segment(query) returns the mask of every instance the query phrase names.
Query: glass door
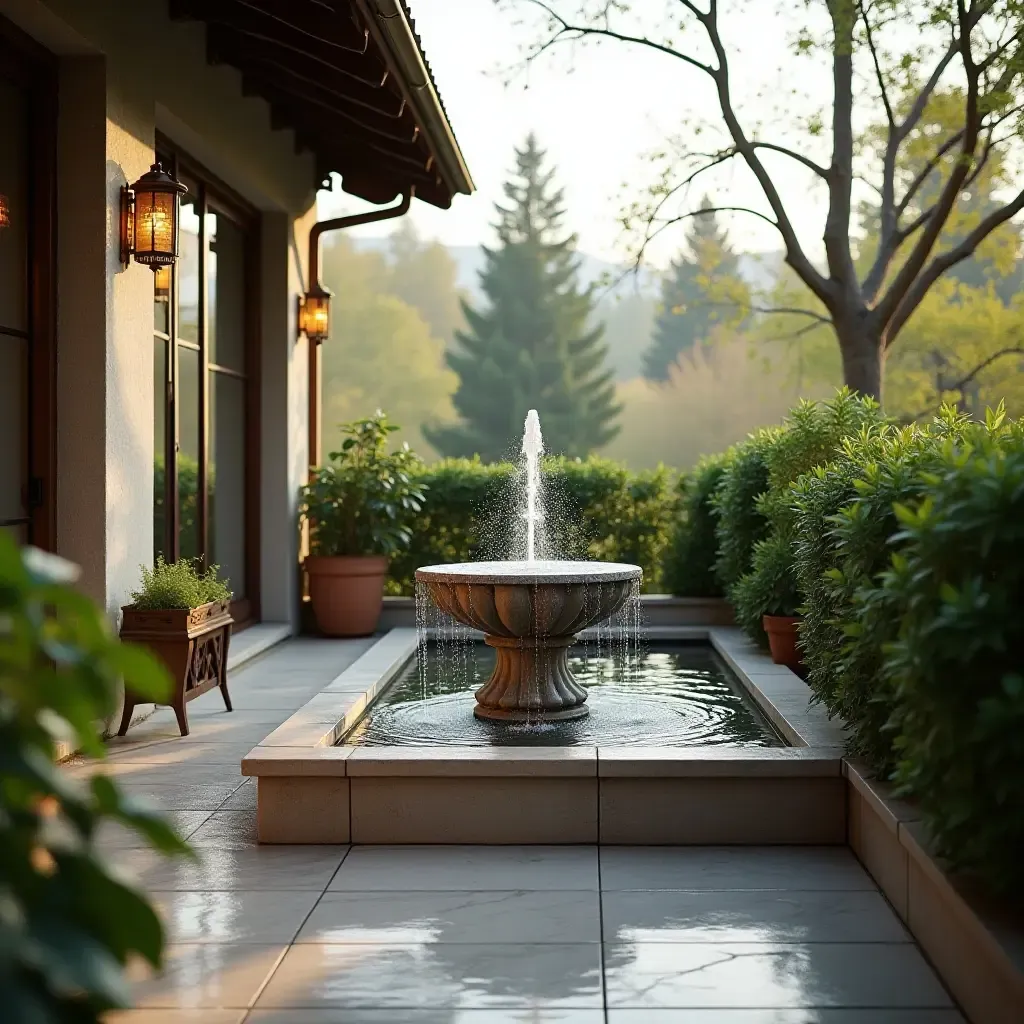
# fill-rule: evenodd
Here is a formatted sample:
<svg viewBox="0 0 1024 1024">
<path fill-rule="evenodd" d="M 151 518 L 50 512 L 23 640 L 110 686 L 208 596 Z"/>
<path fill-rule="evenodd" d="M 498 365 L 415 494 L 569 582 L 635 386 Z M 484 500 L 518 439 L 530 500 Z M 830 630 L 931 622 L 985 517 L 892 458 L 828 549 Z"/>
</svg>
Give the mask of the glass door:
<svg viewBox="0 0 1024 1024">
<path fill-rule="evenodd" d="M 258 617 L 258 395 L 256 388 L 257 356 L 252 311 L 256 233 L 255 216 L 228 197 L 181 155 L 169 154 L 160 158 L 188 188 L 181 209 L 179 259 L 174 269 L 154 275 L 155 506 L 154 515 L 154 557 L 198 559 L 203 565 L 217 564 L 233 589 L 235 619 L 243 624 Z"/>
<path fill-rule="evenodd" d="M 3 141 L 0 145 L 0 528 L 22 542 L 52 549 L 54 539 L 52 485 L 55 458 L 53 440 L 53 348 L 54 340 L 52 287 L 54 107 L 52 66 L 45 55 L 0 17 L 0 109 L 3 113 Z"/>
</svg>

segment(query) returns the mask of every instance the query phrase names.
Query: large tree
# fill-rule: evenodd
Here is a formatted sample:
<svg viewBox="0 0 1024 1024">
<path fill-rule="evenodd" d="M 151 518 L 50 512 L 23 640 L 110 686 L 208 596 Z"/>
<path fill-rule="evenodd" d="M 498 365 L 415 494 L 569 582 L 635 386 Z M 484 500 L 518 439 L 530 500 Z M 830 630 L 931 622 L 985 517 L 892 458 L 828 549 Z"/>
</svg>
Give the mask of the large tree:
<svg viewBox="0 0 1024 1024">
<path fill-rule="evenodd" d="M 503 186 L 507 204 L 496 204 L 498 247 L 485 250 L 485 266 L 481 273 L 481 288 L 488 304 L 480 310 L 463 303 L 468 329 L 457 334 L 457 345 L 447 356 L 460 381 L 453 402 L 462 422 L 428 432 L 429 439 L 443 454 L 496 460 L 505 457 L 521 433 L 528 409 L 538 409 L 548 450 L 580 457 L 606 444 L 618 432 L 615 423 L 619 410 L 601 327 L 589 328 L 594 306 L 591 289 L 579 286 L 575 236 L 565 232 L 563 192 L 553 185 L 554 170 L 545 169 L 544 154 L 531 134 L 522 150 L 517 150 L 515 175 Z"/>
<path fill-rule="evenodd" d="M 445 342 L 433 332 L 422 312 L 389 291 L 388 265 L 381 253 L 356 249 L 350 239 L 341 234 L 325 250 L 323 280 L 334 293 L 331 335 L 322 348 L 325 452 L 341 440 L 336 430 L 339 424 L 371 415 L 380 407 L 403 429 L 399 437 L 427 456 L 435 454 L 425 447 L 422 426 L 454 419 L 451 397 L 458 380 L 444 362 Z"/>
<path fill-rule="evenodd" d="M 744 305 L 749 305 L 749 295 L 739 276 L 738 259 L 729 244 L 727 233 L 719 222 L 710 198 L 706 195 L 689 227 L 685 249 L 672 263 L 662 282 L 660 307 L 650 344 L 643 356 L 644 377 L 661 382 L 668 380 L 671 369 L 681 355 L 707 339 L 714 327 L 737 322 L 742 317 Z"/>
<path fill-rule="evenodd" d="M 724 204 L 717 209 L 746 213 L 768 223 L 778 232 L 790 267 L 819 302 L 822 312 L 807 310 L 806 315 L 829 324 L 840 347 L 845 382 L 865 394 L 881 397 L 885 354 L 938 279 L 966 259 L 996 229 L 1024 209 L 1024 191 L 1018 180 L 971 229 L 953 241 L 943 231 L 991 159 L 1013 149 L 1018 134 L 1019 96 L 1024 64 L 1024 12 L 1021 0 L 813 0 L 787 6 L 797 28 L 795 57 L 824 57 L 831 77 L 831 101 L 787 136 L 771 136 L 745 119 L 734 94 L 733 51 L 722 28 L 722 13 L 743 17 L 743 0 L 664 0 L 666 32 L 644 21 L 640 5 L 627 0 L 507 0 L 543 12 L 545 28 L 527 58 L 533 59 L 560 44 L 591 39 L 643 47 L 711 81 L 724 145 L 676 152 L 643 212 L 646 225 L 643 244 L 667 226 L 693 216 L 696 210 L 671 211 L 670 203 L 686 195 L 691 183 L 715 168 L 738 161 L 745 167 L 761 197 L 761 205 Z M 800 238 L 780 190 L 792 176 L 786 162 L 824 192 L 827 209 L 823 219 L 824 269 L 815 264 Z M 855 182 L 862 179 L 879 197 L 878 244 L 869 265 L 858 269 L 855 213 Z M 917 129 L 932 97 L 942 89 L 958 97 L 956 123 L 943 133 L 927 138 Z M 856 128 L 881 108 L 886 120 L 876 153 L 856 153 Z M 902 174 L 908 147 L 920 147 L 920 174 Z"/>
</svg>

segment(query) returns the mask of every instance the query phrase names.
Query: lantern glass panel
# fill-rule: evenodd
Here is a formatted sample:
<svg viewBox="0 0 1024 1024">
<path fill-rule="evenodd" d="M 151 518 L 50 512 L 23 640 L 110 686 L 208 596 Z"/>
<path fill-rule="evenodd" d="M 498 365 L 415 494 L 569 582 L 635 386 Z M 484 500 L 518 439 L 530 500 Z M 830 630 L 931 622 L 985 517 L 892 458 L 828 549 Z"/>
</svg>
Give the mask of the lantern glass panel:
<svg viewBox="0 0 1024 1024">
<path fill-rule="evenodd" d="M 311 337 L 326 338 L 329 332 L 329 297 L 308 295 L 305 300 L 303 322 L 305 332 Z"/>
<path fill-rule="evenodd" d="M 135 259 L 142 264 L 159 264 L 171 262 L 177 253 L 175 230 L 177 196 L 174 192 L 152 191 L 140 191 L 135 195 Z"/>
</svg>

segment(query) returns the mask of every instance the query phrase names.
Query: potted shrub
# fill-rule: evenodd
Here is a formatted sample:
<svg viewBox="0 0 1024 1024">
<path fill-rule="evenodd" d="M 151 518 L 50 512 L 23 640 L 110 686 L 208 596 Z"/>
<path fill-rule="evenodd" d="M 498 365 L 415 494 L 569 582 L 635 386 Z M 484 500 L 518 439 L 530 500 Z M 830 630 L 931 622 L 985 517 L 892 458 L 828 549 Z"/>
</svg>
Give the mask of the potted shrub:
<svg viewBox="0 0 1024 1024">
<path fill-rule="evenodd" d="M 774 662 L 798 670 L 802 668 L 802 660 L 797 644 L 800 599 L 794 568 L 794 554 L 791 539 L 786 531 L 772 534 L 755 545 L 752 570 L 743 577 L 734 589 L 737 620 L 753 638 L 766 639 Z"/>
<path fill-rule="evenodd" d="M 220 688 L 227 711 L 232 710 L 227 683 L 227 658 L 232 622 L 229 604 L 232 595 L 227 581 L 219 579 L 217 566 L 211 566 L 203 573 L 188 559 L 168 564 L 159 556 L 153 568 L 142 567 L 142 587 L 132 594 L 132 604 L 123 608 L 121 638 L 147 645 L 162 661 L 170 673 L 173 684 L 171 702 L 182 737 L 189 733 L 185 703 L 215 686 Z M 118 735 L 125 736 L 135 707 L 145 699 L 126 686 L 124 709 Z"/>
<path fill-rule="evenodd" d="M 375 416 L 341 426 L 345 438 L 340 451 L 329 454 L 330 463 L 317 469 L 301 494 L 301 514 L 309 526 L 309 555 L 305 560 L 310 599 L 319 631 L 327 635 L 341 637 L 370 635 L 375 631 L 381 612 L 389 558 L 412 540 L 409 524 L 420 509 L 425 489 L 414 475 L 421 462 L 406 444 L 390 454 L 387 450 L 388 436 L 398 429 L 379 411 Z"/>
</svg>

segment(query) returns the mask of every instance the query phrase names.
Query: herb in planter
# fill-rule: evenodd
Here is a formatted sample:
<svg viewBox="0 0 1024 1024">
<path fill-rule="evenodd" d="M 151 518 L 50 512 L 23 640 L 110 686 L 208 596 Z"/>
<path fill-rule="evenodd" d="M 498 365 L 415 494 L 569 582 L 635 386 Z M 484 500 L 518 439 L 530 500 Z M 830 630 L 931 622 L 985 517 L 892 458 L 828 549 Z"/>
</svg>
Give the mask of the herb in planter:
<svg viewBox="0 0 1024 1024">
<path fill-rule="evenodd" d="M 131 594 L 132 604 L 137 610 L 163 610 L 196 608 L 213 601 L 222 601 L 230 599 L 232 595 L 228 581 L 219 579 L 219 566 L 213 565 L 201 573 L 192 561 L 186 560 L 168 563 L 159 555 L 153 569 L 141 565 L 142 587 Z"/>
</svg>

